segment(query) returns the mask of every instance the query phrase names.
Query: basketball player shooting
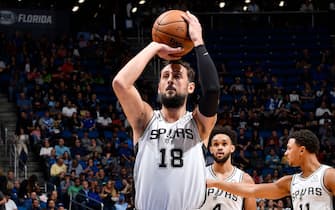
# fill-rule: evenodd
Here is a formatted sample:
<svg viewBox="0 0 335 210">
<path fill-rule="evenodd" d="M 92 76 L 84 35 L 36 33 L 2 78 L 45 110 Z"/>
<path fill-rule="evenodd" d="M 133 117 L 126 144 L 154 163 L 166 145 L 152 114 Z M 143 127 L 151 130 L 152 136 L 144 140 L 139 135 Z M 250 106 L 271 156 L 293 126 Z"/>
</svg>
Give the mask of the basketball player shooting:
<svg viewBox="0 0 335 210">
<path fill-rule="evenodd" d="M 231 158 L 232 154 L 235 150 L 235 146 L 237 143 L 237 133 L 228 127 L 216 126 L 213 130 L 210 135 L 208 144 L 208 148 L 215 162 L 207 167 L 207 178 L 210 179 L 220 180 L 225 182 L 250 183 L 254 183 L 254 182 L 250 175 L 232 165 L 232 160 Z M 256 210 L 256 199 L 251 197 L 249 198 L 244 198 L 222 190 L 214 187 L 211 187 L 207 189 L 206 201 L 201 210 L 221 210 L 225 209 L 234 210 Z"/>
<path fill-rule="evenodd" d="M 135 193 L 135 208 L 143 210 L 174 210 L 199 209 L 205 200 L 206 184 L 206 176 L 205 162 L 202 150 L 203 140 L 208 139 L 210 132 L 215 125 L 219 95 L 219 83 L 216 68 L 205 47 L 202 35 L 202 28 L 197 18 L 192 14 L 188 12 L 183 16 L 189 26 L 189 35 L 194 44 L 202 96 L 196 108 L 191 112 L 186 110 L 187 96 L 195 91 L 194 72 L 187 63 L 174 61 L 166 65 L 161 71 L 158 86 L 158 93 L 162 108 L 155 111 L 147 102 L 143 101 L 138 90 L 134 86 L 135 81 L 139 78 L 149 61 L 156 55 L 166 60 L 176 60 L 181 58 L 172 55 L 184 51 L 179 48 L 172 48 L 167 45 L 156 42 L 151 42 L 122 68 L 113 80 L 113 88 L 127 118 L 133 130 L 133 141 L 138 149 L 134 169 Z"/>
<path fill-rule="evenodd" d="M 291 196 L 294 210 L 333 210 L 333 197 L 335 194 L 335 169 L 329 166 L 321 164 L 318 160 L 316 155 L 319 150 L 319 140 L 315 134 L 308 130 L 304 129 L 299 131 L 296 131 L 290 135 L 285 154 L 291 167 L 301 167 L 301 172 L 293 175 L 288 175 L 281 178 L 274 183 L 258 184 L 231 183 L 214 180 L 207 180 L 207 187 L 214 187 L 245 197 L 251 197 L 273 199 L 279 199 L 287 196 Z"/>
</svg>

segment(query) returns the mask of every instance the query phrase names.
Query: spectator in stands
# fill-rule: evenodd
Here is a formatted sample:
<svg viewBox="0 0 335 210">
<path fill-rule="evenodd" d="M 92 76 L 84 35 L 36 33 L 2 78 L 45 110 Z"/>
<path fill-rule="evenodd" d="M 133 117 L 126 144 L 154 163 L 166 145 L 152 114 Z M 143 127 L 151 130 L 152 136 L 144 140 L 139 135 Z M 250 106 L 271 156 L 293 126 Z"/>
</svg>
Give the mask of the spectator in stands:
<svg viewBox="0 0 335 210">
<path fill-rule="evenodd" d="M 97 107 L 98 106 L 100 105 L 100 101 L 97 97 L 96 93 L 95 93 L 91 94 L 91 95 L 88 101 L 87 100 L 87 105 L 89 110 L 91 113 L 95 111 Z"/>
<path fill-rule="evenodd" d="M 6 198 L 5 209 L 8 210 L 18 210 L 18 208 L 16 204 L 11 198 L 11 193 L 9 192 L 5 192 L 5 200 Z M 0 198 L 1 199 L 1 195 Z M 2 209 L 1 207 L 0 209 Z M 0 202 L 1 204 L 1 201 Z"/>
<path fill-rule="evenodd" d="M 243 83 L 241 83 L 241 79 L 240 77 L 236 77 L 235 80 L 235 82 L 231 85 L 229 90 L 234 94 L 234 93 L 239 94 L 245 91 L 245 89 Z"/>
<path fill-rule="evenodd" d="M 91 189 L 88 194 L 89 198 L 89 201 L 88 206 L 96 210 L 100 210 L 101 208 L 102 200 L 100 196 L 101 190 L 99 189 L 101 189 L 98 185 L 94 184 L 92 184 L 91 187 Z"/>
<path fill-rule="evenodd" d="M 326 101 L 322 101 L 320 105 L 321 106 L 317 108 L 315 112 L 315 117 L 316 115 L 317 119 L 319 119 L 323 117 L 325 113 L 328 113 L 330 115 L 332 114 L 330 110 L 327 106 L 327 102 Z"/>
<path fill-rule="evenodd" d="M 16 102 L 17 108 L 18 106 L 18 111 L 23 111 L 27 113 L 30 113 L 32 110 L 32 103 L 30 99 L 26 97 L 26 96 L 25 92 L 20 92 L 19 96 Z"/>
<path fill-rule="evenodd" d="M 266 200 L 264 199 L 256 199 L 257 205 L 257 210 L 264 210 L 268 209 L 266 207 L 266 203 L 265 205 Z"/>
<path fill-rule="evenodd" d="M 80 203 L 81 205 L 88 206 L 89 202 L 89 196 L 88 198 L 90 189 L 89 182 L 85 180 L 83 181 L 82 182 L 82 188 L 77 194 L 75 198 L 76 202 Z M 75 209 L 80 209 L 80 206 L 77 206 L 77 204 Z"/>
<path fill-rule="evenodd" d="M 56 205 L 54 200 L 50 199 L 48 199 L 47 202 L 47 210 L 57 210 Z"/>
<path fill-rule="evenodd" d="M 46 160 L 51 156 L 51 152 L 53 148 L 50 144 L 49 139 L 47 138 L 45 138 L 43 142 L 43 146 L 41 147 L 39 155 L 44 159 Z"/>
<path fill-rule="evenodd" d="M 67 101 L 66 105 L 63 106 L 62 111 L 62 115 L 67 118 L 67 119 L 72 117 L 73 115 L 73 113 L 77 113 L 77 108 L 75 104 L 74 103 L 73 104 L 71 100 L 67 100 Z"/>
<path fill-rule="evenodd" d="M 61 199 L 58 195 L 58 191 L 55 189 L 51 191 L 48 197 L 53 200 L 55 201 L 56 206 L 60 205 L 58 204 L 63 204 Z"/>
<path fill-rule="evenodd" d="M 73 187 L 74 183 L 71 179 L 71 177 L 70 173 L 66 173 L 64 178 L 65 179 L 61 180 L 60 185 L 60 194 L 61 200 L 65 202 L 66 203 L 68 203 L 68 190 L 72 185 Z"/>
<path fill-rule="evenodd" d="M 102 113 L 99 117 L 98 115 L 97 122 L 97 129 L 98 129 L 101 136 L 103 135 L 103 131 L 110 131 L 114 130 L 112 128 L 112 121 L 111 117 L 106 114 L 108 113 Z"/>
<path fill-rule="evenodd" d="M 29 135 L 25 134 L 23 128 L 21 128 L 19 133 L 15 138 L 15 142 L 17 149 L 17 154 L 20 158 L 23 164 L 26 164 L 26 162 L 28 158 L 28 151 L 29 139 Z"/>
<path fill-rule="evenodd" d="M 116 202 L 114 206 L 116 210 L 127 210 L 128 207 L 128 203 L 126 201 L 125 195 L 121 194 L 120 193 L 118 201 Z"/>
<path fill-rule="evenodd" d="M 67 166 L 64 164 L 64 160 L 63 160 L 62 156 L 58 156 L 60 157 L 57 157 L 57 162 L 52 165 L 50 169 L 50 173 L 51 179 L 50 181 L 58 186 L 62 177 L 66 174 L 67 170 Z"/>
<path fill-rule="evenodd" d="M 41 202 L 37 199 L 33 199 L 32 202 L 31 208 L 28 208 L 28 210 L 41 210 L 40 203 Z"/>
<path fill-rule="evenodd" d="M 28 210 L 32 210 L 33 206 L 33 201 L 38 199 L 38 197 L 36 193 L 37 192 L 31 191 L 33 192 L 27 193 L 28 194 L 24 197 L 23 204 L 22 206 L 26 208 Z"/>
<path fill-rule="evenodd" d="M 71 157 L 74 158 L 78 154 L 82 157 L 86 155 L 87 153 L 87 151 L 85 147 L 83 147 L 81 141 L 78 137 L 79 136 L 75 136 L 74 146 L 72 146 L 70 150 L 71 152 Z"/>
<path fill-rule="evenodd" d="M 99 152 L 97 153 L 102 154 L 102 148 L 101 146 L 97 144 L 97 140 L 93 138 L 92 137 L 91 142 L 87 149 L 88 153 L 89 156 L 92 157 L 93 157 L 93 153 L 95 152 Z"/>
<path fill-rule="evenodd" d="M 26 112 L 22 111 L 21 111 L 16 124 L 16 129 L 15 133 L 19 134 L 20 128 L 22 128 L 24 129 L 24 133 L 25 133 L 29 134 L 31 131 L 33 127 L 32 120 L 28 114 Z"/>
<path fill-rule="evenodd" d="M 74 112 L 71 117 L 71 118 L 68 119 L 67 122 L 66 126 L 68 126 L 64 129 L 67 129 L 73 132 L 80 131 L 83 127 L 82 119 L 81 119 L 79 114 L 76 112 Z"/>
<path fill-rule="evenodd" d="M 104 210 L 114 210 L 114 205 L 116 200 L 117 202 L 118 198 L 118 194 L 117 191 L 114 186 L 115 182 L 111 180 L 108 180 L 104 185 L 102 189 L 102 191 L 100 195 L 104 204 Z"/>
<path fill-rule="evenodd" d="M 69 170 L 67 171 L 71 172 L 74 171 L 76 177 L 77 176 L 78 176 L 84 171 L 82 165 L 80 164 L 79 163 L 77 159 L 73 159 L 70 165 L 69 166 Z"/>
<path fill-rule="evenodd" d="M 51 118 L 49 111 L 45 111 L 44 114 L 45 115 L 41 117 L 38 123 L 41 128 L 42 134 L 42 136 L 51 136 L 53 134 L 54 128 L 54 120 L 52 116 Z"/>
<path fill-rule="evenodd" d="M 56 150 L 53 148 L 52 148 L 50 156 L 47 160 L 49 166 L 49 170 L 50 168 L 53 164 L 57 162 Z"/>
<path fill-rule="evenodd" d="M 310 83 L 306 82 L 304 84 L 304 88 L 301 92 L 300 97 L 301 102 L 304 103 L 310 103 L 314 102 L 315 96 L 315 94 L 311 87 Z"/>
<path fill-rule="evenodd" d="M 269 153 L 267 155 L 266 153 L 265 164 L 266 166 L 272 169 L 279 169 L 280 167 L 280 159 L 278 155 L 277 154 L 275 149 L 270 149 Z"/>
<path fill-rule="evenodd" d="M 96 127 L 96 122 L 94 118 L 92 117 L 90 112 L 88 111 L 86 111 L 85 115 L 82 120 L 83 125 L 83 129 L 87 131 L 93 131 Z"/>
<path fill-rule="evenodd" d="M 42 135 L 40 126 L 37 123 L 33 128 L 31 132 L 30 131 L 30 135 L 32 139 L 32 142 L 31 140 L 32 145 L 34 145 L 41 144 L 42 142 Z"/>
<path fill-rule="evenodd" d="M 14 171 L 10 169 L 7 171 L 7 178 L 6 176 L 7 180 L 7 190 L 12 190 L 14 186 L 15 178 Z"/>
<path fill-rule="evenodd" d="M 82 188 L 81 183 L 79 176 L 74 179 L 74 183 L 70 186 L 68 188 L 67 192 L 70 198 L 71 198 L 75 199 L 78 193 Z"/>
<path fill-rule="evenodd" d="M 93 174 L 97 173 L 99 169 L 98 168 L 96 164 L 94 162 L 93 158 L 89 158 L 87 162 L 87 166 L 84 170 L 84 173 L 89 173 L 87 172 L 92 171 L 93 173 Z"/>
<path fill-rule="evenodd" d="M 109 178 L 110 177 L 106 176 L 105 170 L 103 168 L 99 168 L 98 173 L 97 172 L 96 176 L 99 186 L 103 186 L 102 185 L 107 183 Z"/>
<path fill-rule="evenodd" d="M 59 138 L 58 143 L 59 144 L 55 145 L 56 155 L 58 157 L 64 156 L 62 155 L 66 152 L 71 155 L 71 152 L 69 147 L 65 146 L 64 140 L 63 138 Z"/>
<path fill-rule="evenodd" d="M 66 150 L 63 154 L 63 156 L 62 156 L 64 160 L 64 163 L 67 167 L 68 169 L 70 164 L 71 166 L 72 160 L 72 159 L 68 152 Z"/>
</svg>

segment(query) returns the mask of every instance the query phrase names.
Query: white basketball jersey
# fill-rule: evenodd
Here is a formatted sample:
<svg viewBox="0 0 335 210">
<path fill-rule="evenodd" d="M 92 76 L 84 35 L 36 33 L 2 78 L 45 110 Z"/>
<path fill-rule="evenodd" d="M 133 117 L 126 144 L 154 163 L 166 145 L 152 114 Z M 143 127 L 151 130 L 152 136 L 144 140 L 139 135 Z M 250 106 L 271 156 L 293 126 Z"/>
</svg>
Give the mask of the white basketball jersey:
<svg viewBox="0 0 335 210">
<path fill-rule="evenodd" d="M 291 196 L 294 210 L 333 210 L 333 195 L 325 188 L 323 180 L 325 171 L 331 167 L 324 165 L 320 165 L 322 166 L 313 173 L 313 174 L 306 178 L 301 177 L 301 173 L 293 175 L 291 183 Z"/>
<path fill-rule="evenodd" d="M 206 199 L 205 203 L 201 209 L 202 210 L 223 210 L 227 209 L 232 210 L 241 210 L 243 206 L 243 201 L 245 200 L 241 197 L 214 187 L 212 188 L 207 188 Z M 244 172 L 238 168 L 234 167 L 232 174 L 223 181 L 228 182 L 233 182 L 238 183 L 242 181 Z M 207 165 L 206 177 L 209 179 L 214 179 L 218 180 L 219 179 L 215 174 L 213 170 L 212 165 L 208 166 Z"/>
<path fill-rule="evenodd" d="M 135 208 L 141 210 L 181 210 L 198 209 L 203 203 L 205 199 L 206 185 L 206 169 L 204 157 L 202 150 L 202 145 L 196 124 L 194 120 L 191 112 L 187 112 L 182 118 L 175 122 L 171 123 L 166 122 L 159 111 L 154 111 L 154 115 L 147 127 L 144 133 L 138 142 L 138 150 L 134 167 L 135 195 Z"/>
</svg>

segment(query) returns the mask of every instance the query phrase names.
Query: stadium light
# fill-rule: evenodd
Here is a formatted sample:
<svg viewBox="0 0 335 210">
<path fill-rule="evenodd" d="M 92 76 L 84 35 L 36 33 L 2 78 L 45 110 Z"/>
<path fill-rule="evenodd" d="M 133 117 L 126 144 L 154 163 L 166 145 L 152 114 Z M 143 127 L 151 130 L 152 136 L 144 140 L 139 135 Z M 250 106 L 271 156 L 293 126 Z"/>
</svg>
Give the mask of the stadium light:
<svg viewBox="0 0 335 210">
<path fill-rule="evenodd" d="M 245 0 L 246 5 L 247 4 L 251 2 L 251 0 Z"/>
<path fill-rule="evenodd" d="M 77 6 L 75 6 L 72 8 L 72 12 L 77 12 L 79 10 L 79 6 L 75 5 Z"/>
<path fill-rule="evenodd" d="M 78 0 L 78 3 L 81 4 L 85 2 L 85 0 Z"/>
<path fill-rule="evenodd" d="M 243 5 L 243 11 L 247 11 L 248 9 L 249 8 L 245 5 L 244 7 Z"/>
<path fill-rule="evenodd" d="M 133 7 L 131 10 L 132 13 L 136 13 L 138 9 L 137 7 Z"/>
<path fill-rule="evenodd" d="M 224 8 L 226 4 L 224 1 L 221 1 L 219 4 L 220 9 L 221 8 Z"/>
<path fill-rule="evenodd" d="M 285 3 L 286 2 L 282 0 L 282 1 L 279 2 L 279 7 L 284 7 Z"/>
<path fill-rule="evenodd" d="M 141 5 L 145 4 L 147 2 L 144 0 L 140 0 L 139 3 Z"/>
</svg>

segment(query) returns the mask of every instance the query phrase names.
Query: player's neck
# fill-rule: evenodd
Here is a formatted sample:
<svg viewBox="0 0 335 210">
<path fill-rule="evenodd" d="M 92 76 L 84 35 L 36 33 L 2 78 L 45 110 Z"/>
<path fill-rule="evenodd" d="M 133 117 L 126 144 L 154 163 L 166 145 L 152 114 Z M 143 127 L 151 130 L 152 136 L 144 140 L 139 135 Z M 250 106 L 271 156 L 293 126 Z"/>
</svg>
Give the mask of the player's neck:
<svg viewBox="0 0 335 210">
<path fill-rule="evenodd" d="M 216 175 L 217 176 L 222 179 L 225 179 L 231 175 L 234 169 L 234 166 L 229 162 L 227 162 L 231 160 L 227 160 L 226 163 L 222 164 L 215 162 L 214 163 L 212 167 L 213 170 Z"/>
<path fill-rule="evenodd" d="M 307 177 L 314 173 L 319 167 L 320 169 L 321 164 L 318 160 L 316 156 L 315 155 L 311 155 L 303 161 L 300 167 L 302 171 L 302 175 L 303 177 Z"/>
<path fill-rule="evenodd" d="M 174 122 L 181 118 L 181 117 L 185 115 L 186 111 L 186 109 L 183 105 L 183 107 L 177 108 L 170 108 L 162 107 L 162 109 L 160 111 L 165 121 L 170 122 Z"/>
</svg>

